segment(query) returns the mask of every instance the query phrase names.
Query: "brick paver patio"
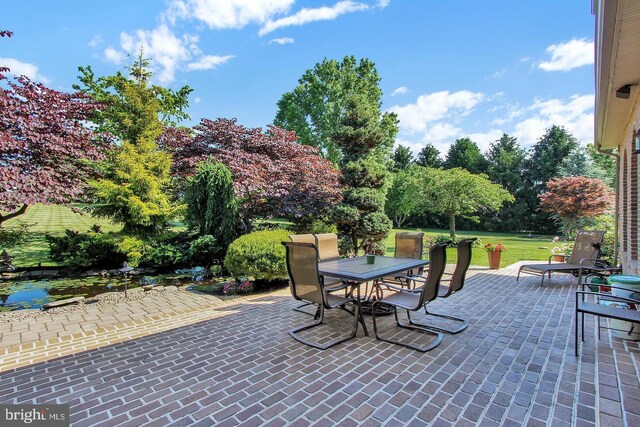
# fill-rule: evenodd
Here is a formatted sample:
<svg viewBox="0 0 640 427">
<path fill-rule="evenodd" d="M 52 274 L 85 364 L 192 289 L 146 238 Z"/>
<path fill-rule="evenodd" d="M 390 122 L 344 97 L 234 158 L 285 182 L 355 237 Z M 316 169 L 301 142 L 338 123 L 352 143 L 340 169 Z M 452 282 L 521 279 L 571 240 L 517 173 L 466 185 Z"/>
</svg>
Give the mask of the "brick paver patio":
<svg viewBox="0 0 640 427">
<path fill-rule="evenodd" d="M 22 343 L 26 348 L 4 346 L 0 358 L 0 403 L 70 403 L 73 425 L 350 425 L 613 425 L 640 425 L 639 344 L 620 340 L 604 332 L 598 343 L 593 318 L 587 318 L 586 340 L 577 359 L 573 354 L 574 289 L 568 276 L 555 276 L 548 286 L 541 288 L 537 277 L 525 278 L 515 284 L 516 265 L 497 271 L 471 270 L 466 288 L 458 295 L 432 304 L 432 310 L 463 314 L 471 321 L 468 329 L 459 335 L 447 336 L 439 347 L 425 354 L 385 343 L 359 333 L 358 338 L 323 352 L 303 346 L 287 336 L 287 330 L 312 319 L 290 309 L 296 305 L 286 290 L 217 304 L 196 303 L 168 314 L 163 312 L 79 333 Z M 328 334 L 332 328 L 348 328 L 346 313 L 334 309 L 328 315 L 330 325 L 316 335 Z"/>
</svg>

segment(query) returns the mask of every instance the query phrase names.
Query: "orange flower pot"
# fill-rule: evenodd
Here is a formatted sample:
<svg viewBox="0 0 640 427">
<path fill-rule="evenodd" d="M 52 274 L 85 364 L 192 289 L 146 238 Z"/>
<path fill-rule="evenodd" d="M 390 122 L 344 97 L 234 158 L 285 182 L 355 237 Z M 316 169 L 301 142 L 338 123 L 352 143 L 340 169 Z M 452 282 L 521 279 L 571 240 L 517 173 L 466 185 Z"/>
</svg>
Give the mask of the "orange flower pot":
<svg viewBox="0 0 640 427">
<path fill-rule="evenodd" d="M 565 258 L 564 255 L 553 255 L 552 258 L 553 261 L 556 262 L 564 262 Z"/>
<path fill-rule="evenodd" d="M 489 268 L 492 269 L 498 269 L 500 268 L 501 256 L 501 251 L 489 251 L 491 252 L 487 252 L 488 256 L 489 264 Z"/>
</svg>

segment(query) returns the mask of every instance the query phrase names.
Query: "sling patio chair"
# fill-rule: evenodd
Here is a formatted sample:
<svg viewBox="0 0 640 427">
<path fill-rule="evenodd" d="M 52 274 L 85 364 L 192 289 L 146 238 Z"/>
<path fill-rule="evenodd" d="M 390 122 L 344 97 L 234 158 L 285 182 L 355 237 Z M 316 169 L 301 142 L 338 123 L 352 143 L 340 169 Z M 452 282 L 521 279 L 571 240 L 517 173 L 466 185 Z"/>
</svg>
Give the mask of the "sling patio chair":
<svg viewBox="0 0 640 427">
<path fill-rule="evenodd" d="M 324 233 L 320 234 L 314 234 L 314 243 L 317 245 L 319 254 L 319 260 L 320 262 L 336 260 L 340 258 L 338 247 L 338 239 L 336 233 Z"/>
<path fill-rule="evenodd" d="M 326 234 L 319 234 L 319 235 L 310 234 L 288 235 L 292 242 L 316 244 L 319 256 L 318 260 L 321 262 L 340 258 L 338 251 L 337 244 L 337 236 L 333 233 L 328 233 Z M 335 291 L 349 288 L 339 279 L 332 278 L 324 278 L 324 286 L 329 291 Z M 313 314 L 302 309 L 313 304 L 309 302 L 306 302 L 295 308 L 293 310 L 304 314 L 313 315 L 317 317 L 320 313 L 316 310 Z M 318 236 L 321 238 L 318 240 Z"/>
<path fill-rule="evenodd" d="M 442 279 L 438 294 L 438 298 L 447 298 L 463 289 L 467 272 L 470 266 L 472 255 L 472 247 L 477 238 L 467 238 L 459 241 L 457 245 L 457 255 L 456 264 L 453 273 L 449 273 L 445 272 L 444 275 L 451 278 Z M 464 331 L 468 326 L 468 321 L 462 318 L 431 312 L 429 312 L 425 303 L 424 309 L 426 315 L 438 317 L 460 323 L 459 327 L 453 328 L 449 328 L 445 326 L 441 326 L 429 325 L 429 328 L 439 331 L 454 334 Z M 417 287 L 419 282 L 424 282 L 426 278 L 419 276 L 409 276 L 407 279 L 415 281 Z"/>
<path fill-rule="evenodd" d="M 423 245 L 424 233 L 420 232 L 397 232 L 395 236 L 395 244 L 394 257 L 399 258 L 405 258 L 422 259 L 423 253 Z M 398 274 L 393 276 L 383 277 L 382 282 L 391 283 L 402 286 L 403 282 L 398 278 Z M 410 270 L 404 273 L 404 276 L 413 275 L 414 272 Z M 420 268 L 415 274 L 423 274 L 423 267 Z M 366 290 L 364 294 L 368 294 Z"/>
<path fill-rule="evenodd" d="M 424 305 L 437 298 L 441 279 L 446 265 L 446 251 L 447 243 L 436 244 L 430 248 L 430 265 L 425 282 L 419 287 L 413 289 L 400 287 L 384 282 L 376 282 L 376 294 L 378 298 L 373 302 L 372 315 L 374 330 L 377 339 L 423 352 L 429 351 L 439 345 L 443 336 L 440 332 L 431 329 L 426 325 L 415 322 L 411 319 L 411 312 L 419 311 Z M 434 337 L 427 345 L 420 346 L 381 336 L 378 331 L 376 309 L 379 304 L 386 304 L 393 307 L 396 324 L 398 327 L 412 330 L 433 336 Z M 398 317 L 398 308 L 406 311 L 408 323 L 402 323 Z"/>
<path fill-rule="evenodd" d="M 340 296 L 330 293 L 324 286 L 322 277 L 318 272 L 318 250 L 316 245 L 311 243 L 282 242 L 286 249 L 286 262 L 291 294 L 297 300 L 304 301 L 318 305 L 318 314 L 312 324 L 290 330 L 289 335 L 296 340 L 306 345 L 323 350 L 353 338 L 356 336 L 359 322 L 361 322 L 366 334 L 366 327 L 361 313 L 359 300 L 353 298 L 353 289 L 345 296 Z M 298 335 L 299 332 L 311 329 L 323 323 L 326 309 L 343 308 L 348 304 L 352 304 L 355 308 L 351 314 L 355 317 L 350 335 L 345 338 L 338 338 L 323 344 L 305 339 Z M 353 287 L 349 283 L 344 286 Z"/>
<path fill-rule="evenodd" d="M 606 231 L 582 231 L 578 232 L 575 242 L 573 251 L 565 263 L 551 263 L 551 256 L 548 263 L 531 264 L 527 264 L 520 266 L 516 281 L 518 281 L 521 272 L 534 275 L 539 275 L 542 277 L 540 285 L 544 285 L 545 275 L 551 278 L 551 272 L 565 273 L 578 275 L 582 266 L 583 270 L 591 266 L 596 266 L 599 252 Z"/>
</svg>

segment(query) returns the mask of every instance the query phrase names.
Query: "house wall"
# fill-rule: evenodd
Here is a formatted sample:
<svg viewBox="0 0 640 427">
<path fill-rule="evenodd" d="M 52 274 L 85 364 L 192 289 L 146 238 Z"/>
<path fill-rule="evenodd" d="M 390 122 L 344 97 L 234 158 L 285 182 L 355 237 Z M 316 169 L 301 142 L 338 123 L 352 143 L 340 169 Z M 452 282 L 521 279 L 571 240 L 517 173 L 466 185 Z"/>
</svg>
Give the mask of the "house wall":
<svg viewBox="0 0 640 427">
<path fill-rule="evenodd" d="M 640 178 L 638 164 L 640 160 L 640 154 L 633 154 L 633 140 L 636 132 L 640 130 L 640 98 L 636 96 L 631 117 L 625 129 L 624 136 L 619 145 L 620 163 L 620 173 L 619 186 L 620 192 L 618 200 L 620 213 L 619 217 L 620 247 L 620 258 L 625 274 L 640 275 L 639 246 L 639 228 L 640 202 L 638 195 L 638 189 Z"/>
</svg>

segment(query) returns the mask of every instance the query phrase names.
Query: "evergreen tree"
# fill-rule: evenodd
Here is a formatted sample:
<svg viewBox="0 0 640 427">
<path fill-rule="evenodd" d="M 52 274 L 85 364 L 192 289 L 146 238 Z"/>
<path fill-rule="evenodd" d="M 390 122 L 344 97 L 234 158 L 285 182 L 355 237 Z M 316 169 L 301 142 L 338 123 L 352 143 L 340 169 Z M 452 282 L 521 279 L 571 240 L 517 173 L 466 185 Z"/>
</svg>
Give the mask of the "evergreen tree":
<svg viewBox="0 0 640 427">
<path fill-rule="evenodd" d="M 385 194 L 386 168 L 376 160 L 375 151 L 383 142 L 385 137 L 378 108 L 366 103 L 358 95 L 347 99 L 345 116 L 332 139 L 342 152 L 340 164 L 343 174 L 341 180 L 345 188 L 343 202 L 336 206 L 332 215 L 338 227 L 343 252 L 357 252 L 361 248 L 367 253 L 385 254 L 386 248 L 383 240 L 388 236 L 392 226 L 391 222 L 384 212 Z"/>
<path fill-rule="evenodd" d="M 487 168 L 487 163 L 476 143 L 465 137 L 456 140 L 450 147 L 444 164 L 447 169 L 457 168 L 457 167 L 465 169 L 474 174 L 485 173 Z"/>
<path fill-rule="evenodd" d="M 553 178 L 558 176 L 560 164 L 578 144 L 572 134 L 562 127 L 553 125 L 538 141 L 534 146 L 530 157 L 525 165 L 525 184 L 521 196 L 526 202 L 531 213 L 527 227 L 538 232 L 554 233 L 558 230 L 549 214 L 539 210 L 539 197 L 545 190 L 545 184 Z"/>
<path fill-rule="evenodd" d="M 413 154 L 409 148 L 401 145 L 398 145 L 395 150 L 392 157 L 393 163 L 393 171 L 395 172 L 407 169 L 413 160 Z"/>
<path fill-rule="evenodd" d="M 185 221 L 192 228 L 196 230 L 200 236 L 207 235 L 212 235 L 219 246 L 225 251 L 236 236 L 238 217 L 238 205 L 234 194 L 232 177 L 229 169 L 220 162 L 207 161 L 199 164 L 195 175 L 188 180 L 184 201 L 187 207 L 185 214 Z"/>
<path fill-rule="evenodd" d="M 579 145 L 573 150 L 569 154 L 562 162 L 558 170 L 558 176 L 562 177 L 573 176 L 584 176 L 584 177 L 600 179 L 610 185 L 613 183 L 608 180 L 607 172 L 596 163 L 594 161 L 587 148 Z"/>
<path fill-rule="evenodd" d="M 158 149 L 157 141 L 164 129 L 164 124 L 160 117 L 167 109 L 167 103 L 181 111 L 176 105 L 185 105 L 187 99 L 167 101 L 160 93 L 167 93 L 147 84 L 151 76 L 147 61 L 141 53 L 129 69 L 130 80 L 119 73 L 115 76 L 94 80 L 91 71 L 81 69 L 83 75 L 80 79 L 88 87 L 84 90 L 97 100 L 108 103 L 109 107 L 94 118 L 99 128 L 113 133 L 121 139 L 121 145 L 109 156 L 109 160 L 103 165 L 104 177 L 92 182 L 95 204 L 91 209 L 96 216 L 108 218 L 123 225 L 123 231 L 138 234 L 153 234 L 164 230 L 180 209 L 170 201 L 169 190 L 171 158 L 169 154 Z"/>
<path fill-rule="evenodd" d="M 418 154 L 416 161 L 418 165 L 426 167 L 438 168 L 442 166 L 442 161 L 439 156 L 440 156 L 440 151 L 428 142 L 421 150 Z"/>
<path fill-rule="evenodd" d="M 527 203 L 520 197 L 524 184 L 523 174 L 526 155 L 525 150 L 521 148 L 515 137 L 504 134 L 500 139 L 492 143 L 487 154 L 488 166 L 488 176 L 493 183 L 499 184 L 516 197 L 514 201 L 506 202 L 500 210 L 494 213 L 484 215 L 480 223 L 488 225 L 485 229 L 503 231 L 520 231 L 523 227 L 523 218 L 527 216 Z"/>
</svg>

